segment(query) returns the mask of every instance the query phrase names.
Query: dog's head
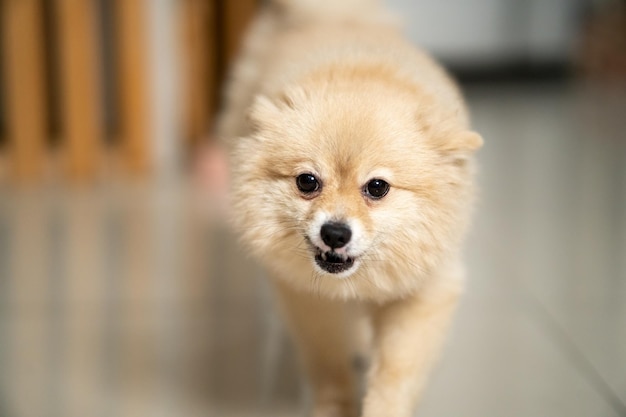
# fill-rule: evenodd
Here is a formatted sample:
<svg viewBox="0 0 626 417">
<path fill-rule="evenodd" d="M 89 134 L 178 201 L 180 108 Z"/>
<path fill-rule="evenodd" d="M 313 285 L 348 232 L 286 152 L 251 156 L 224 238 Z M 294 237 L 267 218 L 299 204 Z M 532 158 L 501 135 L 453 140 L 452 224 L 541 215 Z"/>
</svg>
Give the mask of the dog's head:
<svg viewBox="0 0 626 417">
<path fill-rule="evenodd" d="M 348 84 L 316 89 L 296 88 L 271 99 L 258 97 L 250 113 L 252 133 L 237 144 L 234 154 L 235 219 L 247 243 L 268 266 L 296 285 L 335 297 L 376 299 L 400 295 L 417 287 L 423 278 L 457 247 L 465 227 L 471 201 L 471 154 L 483 142 L 477 134 L 467 131 L 458 114 L 460 109 L 442 109 L 425 94 L 374 84 L 364 89 Z"/>
</svg>

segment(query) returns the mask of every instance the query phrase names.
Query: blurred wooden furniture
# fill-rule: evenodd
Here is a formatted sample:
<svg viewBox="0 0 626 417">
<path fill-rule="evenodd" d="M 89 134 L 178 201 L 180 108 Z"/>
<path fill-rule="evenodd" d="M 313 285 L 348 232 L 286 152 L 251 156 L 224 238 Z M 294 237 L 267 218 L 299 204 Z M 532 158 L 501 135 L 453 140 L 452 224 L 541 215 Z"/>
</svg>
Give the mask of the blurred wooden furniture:
<svg viewBox="0 0 626 417">
<path fill-rule="evenodd" d="M 626 80 L 626 1 L 610 2 L 601 3 L 587 16 L 578 47 L 576 63 L 581 75 L 592 80 L 603 82 L 624 84 Z"/>
<path fill-rule="evenodd" d="M 210 132 L 211 119 L 206 116 L 215 112 L 219 103 L 220 87 L 230 64 L 235 57 L 245 31 L 257 8 L 257 0 L 218 1 L 196 0 L 183 0 L 183 11 L 180 25 L 183 30 L 183 48 L 187 61 L 185 79 L 186 85 L 184 90 L 186 99 L 185 107 L 184 130 L 187 141 L 191 146 L 195 146 Z"/>
<path fill-rule="evenodd" d="M 47 115 L 45 104 L 45 80 L 43 64 L 43 9 L 42 0 L 7 0 L 0 3 L 0 33 L 2 44 L 3 82 L 2 86 L 6 125 L 11 166 L 10 170 L 13 176 L 25 180 L 31 180 L 40 176 L 43 170 Z"/>
<path fill-rule="evenodd" d="M 55 17 L 57 22 L 60 58 L 60 80 L 61 123 L 63 130 L 65 171 L 72 180 L 83 180 L 94 176 L 100 163 L 103 134 L 103 127 L 101 121 L 101 90 L 98 57 L 97 53 L 99 44 L 96 31 L 96 3 L 89 0 L 55 0 Z"/>
<path fill-rule="evenodd" d="M 0 69 L 0 163 L 5 163 L 10 181 L 14 183 L 31 183 L 46 179 L 46 175 L 72 182 L 93 182 L 109 167 L 128 176 L 148 176 L 153 169 L 152 106 L 152 76 L 157 70 L 150 60 L 150 49 L 159 47 L 149 35 L 155 31 L 150 9 L 157 3 L 135 0 L 52 0 L 1 0 L 0 5 L 1 28 Z M 180 61 L 179 91 L 181 96 L 180 131 L 178 135 L 184 150 L 192 150 L 206 137 L 219 101 L 219 87 L 229 64 L 235 55 L 245 29 L 256 9 L 257 0 L 170 0 L 178 36 L 172 43 L 178 46 L 176 59 Z"/>
<path fill-rule="evenodd" d="M 215 2 L 203 0 L 183 0 L 181 4 L 180 24 L 182 47 L 181 51 L 186 58 L 183 78 L 185 83 L 183 90 L 183 94 L 185 98 L 183 113 L 183 134 L 187 145 L 194 148 L 201 139 L 209 130 L 209 120 L 206 114 L 212 114 L 215 109 L 217 97 L 215 93 L 218 69 L 216 64 L 217 50 L 217 43 L 214 38 L 216 17 L 218 11 Z"/>
<path fill-rule="evenodd" d="M 147 60 L 147 16 L 145 2 L 138 0 L 116 0 L 114 4 L 116 9 L 117 33 L 119 92 L 120 92 L 119 111 L 121 127 L 122 155 L 124 165 L 131 173 L 138 174 L 145 173 L 149 166 L 149 154 L 148 97 L 147 80 L 149 76 L 149 70 Z"/>
</svg>

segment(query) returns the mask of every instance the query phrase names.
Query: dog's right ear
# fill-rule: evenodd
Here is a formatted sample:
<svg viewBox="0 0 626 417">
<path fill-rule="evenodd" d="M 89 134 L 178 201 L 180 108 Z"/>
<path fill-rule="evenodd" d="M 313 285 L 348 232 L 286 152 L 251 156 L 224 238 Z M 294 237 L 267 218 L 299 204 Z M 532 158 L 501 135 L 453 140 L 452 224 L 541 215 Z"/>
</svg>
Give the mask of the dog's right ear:
<svg viewBox="0 0 626 417">
<path fill-rule="evenodd" d="M 271 98 L 263 95 L 256 96 L 250 109 L 247 116 L 248 122 L 253 131 L 257 131 L 263 129 L 275 129 L 278 125 L 284 121 L 285 113 L 293 111 L 297 109 L 301 103 L 307 100 L 308 96 L 307 92 L 303 89 L 298 87 L 291 87 Z"/>
<path fill-rule="evenodd" d="M 264 129 L 273 129 L 280 117 L 281 110 L 279 108 L 271 99 L 263 95 L 259 95 L 254 98 L 253 103 L 248 112 L 247 116 L 247 120 L 253 132 Z"/>
</svg>

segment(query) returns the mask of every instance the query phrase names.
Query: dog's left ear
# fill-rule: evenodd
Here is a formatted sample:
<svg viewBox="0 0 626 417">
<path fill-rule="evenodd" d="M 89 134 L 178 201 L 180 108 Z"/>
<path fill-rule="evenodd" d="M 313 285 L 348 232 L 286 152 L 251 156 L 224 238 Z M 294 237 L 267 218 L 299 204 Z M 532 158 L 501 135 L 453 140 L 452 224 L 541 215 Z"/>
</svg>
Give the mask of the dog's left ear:
<svg viewBox="0 0 626 417">
<path fill-rule="evenodd" d="M 449 152 L 466 152 L 470 153 L 475 151 L 480 148 L 483 144 L 483 140 L 481 136 L 477 133 L 472 131 L 464 131 L 462 132 L 453 134 L 448 139 L 442 146 L 442 150 Z"/>
<path fill-rule="evenodd" d="M 483 145 L 483 139 L 478 133 L 471 131 L 464 131 L 460 132 L 456 132 L 447 136 L 441 143 L 440 141 L 438 148 L 442 155 L 456 164 L 462 165 L 471 155 Z"/>
</svg>

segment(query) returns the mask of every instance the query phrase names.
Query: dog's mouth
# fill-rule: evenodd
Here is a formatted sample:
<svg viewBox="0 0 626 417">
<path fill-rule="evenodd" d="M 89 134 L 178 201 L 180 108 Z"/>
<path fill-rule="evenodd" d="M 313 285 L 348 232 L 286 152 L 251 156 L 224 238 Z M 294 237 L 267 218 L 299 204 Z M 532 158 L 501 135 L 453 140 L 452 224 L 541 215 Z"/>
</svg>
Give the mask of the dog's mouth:
<svg viewBox="0 0 626 417">
<path fill-rule="evenodd" d="M 318 248 L 315 256 L 315 260 L 318 266 L 327 272 L 334 274 L 337 274 L 348 270 L 353 267 L 354 263 L 354 258 L 341 254 L 331 251 L 324 252 Z"/>
</svg>

